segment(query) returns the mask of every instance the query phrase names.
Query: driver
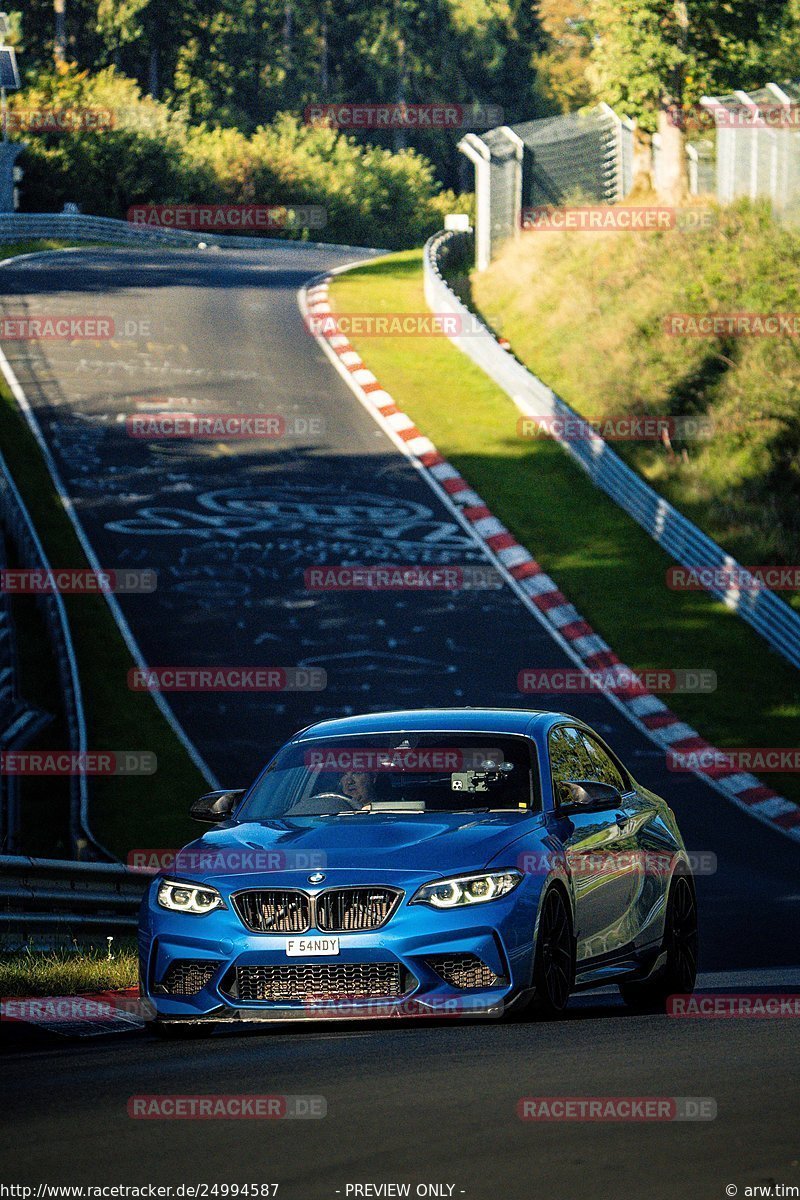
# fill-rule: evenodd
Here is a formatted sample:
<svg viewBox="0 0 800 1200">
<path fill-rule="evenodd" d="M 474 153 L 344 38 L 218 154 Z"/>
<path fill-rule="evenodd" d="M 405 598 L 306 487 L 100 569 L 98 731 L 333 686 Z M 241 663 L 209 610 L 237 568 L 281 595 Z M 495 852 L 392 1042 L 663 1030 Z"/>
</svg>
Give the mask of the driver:
<svg viewBox="0 0 800 1200">
<path fill-rule="evenodd" d="M 375 787 L 376 774 L 365 772 L 356 772 L 350 771 L 342 775 L 340 783 L 341 793 L 356 802 L 364 809 L 376 800 Z"/>
</svg>

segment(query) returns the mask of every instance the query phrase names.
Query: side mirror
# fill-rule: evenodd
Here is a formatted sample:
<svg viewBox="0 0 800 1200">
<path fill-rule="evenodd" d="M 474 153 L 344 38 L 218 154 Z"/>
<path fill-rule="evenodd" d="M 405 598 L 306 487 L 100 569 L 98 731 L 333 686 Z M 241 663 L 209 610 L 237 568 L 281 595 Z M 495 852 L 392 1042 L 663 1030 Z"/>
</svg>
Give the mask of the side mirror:
<svg viewBox="0 0 800 1200">
<path fill-rule="evenodd" d="M 217 823 L 228 819 L 235 805 L 244 794 L 245 788 L 236 790 L 221 790 L 208 793 L 192 803 L 189 812 L 190 817 L 197 821 L 205 823 Z"/>
<path fill-rule="evenodd" d="M 621 794 L 617 788 L 612 785 L 594 781 L 559 781 L 557 787 L 561 806 L 589 807 L 602 805 L 610 807 L 622 803 Z"/>
</svg>

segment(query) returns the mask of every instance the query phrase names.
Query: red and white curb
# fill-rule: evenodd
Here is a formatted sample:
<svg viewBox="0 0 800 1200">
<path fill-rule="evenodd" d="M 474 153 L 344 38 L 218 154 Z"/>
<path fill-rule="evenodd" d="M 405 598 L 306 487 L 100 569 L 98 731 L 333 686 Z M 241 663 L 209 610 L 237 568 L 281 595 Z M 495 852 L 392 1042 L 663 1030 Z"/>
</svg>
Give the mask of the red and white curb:
<svg viewBox="0 0 800 1200">
<path fill-rule="evenodd" d="M 317 279 L 298 294 L 304 316 L 327 319 L 314 322 L 314 334 L 354 393 L 396 444 L 428 478 L 434 488 L 489 553 L 504 576 L 572 659 L 587 670 L 614 673 L 628 683 L 633 673 L 590 626 L 531 555 L 499 521 L 476 492 L 397 405 L 338 328 L 329 298 L 329 282 L 344 268 Z M 661 749 L 691 757 L 691 762 L 711 762 L 724 754 L 677 717 L 656 695 L 623 684 L 618 688 L 603 694 Z M 760 782 L 754 775 L 727 768 L 698 766 L 693 773 L 755 818 L 800 841 L 800 808 Z"/>
<path fill-rule="evenodd" d="M 16 1027 L 31 1026 L 43 1031 L 69 1037 L 85 1037 L 115 1033 L 138 1032 L 145 1027 L 148 1006 L 140 1000 L 138 987 L 122 990 L 111 990 L 88 994 L 8 998 L 0 999 L 0 1021 Z"/>
</svg>

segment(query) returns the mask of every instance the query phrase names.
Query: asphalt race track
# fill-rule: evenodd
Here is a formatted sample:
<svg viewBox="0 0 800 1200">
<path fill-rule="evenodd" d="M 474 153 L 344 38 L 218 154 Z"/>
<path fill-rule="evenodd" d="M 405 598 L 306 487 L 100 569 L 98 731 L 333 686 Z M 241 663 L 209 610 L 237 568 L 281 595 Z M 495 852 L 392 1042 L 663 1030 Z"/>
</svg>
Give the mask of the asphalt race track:
<svg viewBox="0 0 800 1200">
<path fill-rule="evenodd" d="M 318 718 L 359 710 L 451 704 L 534 706 L 515 686 L 521 668 L 572 665 L 509 589 L 388 594 L 309 592 L 302 577 L 308 565 L 351 563 L 481 563 L 484 555 L 364 411 L 303 327 L 295 292 L 311 275 L 357 257 L 353 252 L 291 247 L 258 253 L 89 250 L 29 258 L 0 271 L 5 313 L 110 315 L 124 335 L 109 343 L 7 342 L 3 347 L 37 415 L 86 532 L 104 567 L 158 570 L 156 593 L 118 597 L 146 661 L 154 665 L 319 666 L 328 673 L 324 692 L 177 694 L 168 699 L 180 722 L 222 784 L 243 786 L 286 735 Z M 415 1022 L 224 1033 L 202 1043 L 159 1043 L 148 1035 L 16 1046 L 4 1056 L 4 1176 L 23 1182 L 281 1183 L 278 1196 L 299 1200 L 345 1197 L 348 1183 L 445 1184 L 441 1195 L 477 1200 L 592 1197 L 723 1197 L 727 1184 L 800 1184 L 798 1032 L 791 1020 L 684 1020 L 626 1015 L 614 992 L 573 1000 L 569 1019 L 554 1024 Z M 690 849 L 716 853 L 718 872 L 699 880 L 703 987 L 720 991 L 792 991 L 800 986 L 800 849 L 693 778 L 666 773 L 661 753 L 600 696 L 573 698 L 568 707 L 600 730 L 644 784 L 670 797 Z M 529 1095 L 712 1097 L 718 1108 L 714 1121 L 647 1124 L 525 1123 L 516 1116 L 517 1101 Z M 282 1093 L 324 1096 L 326 1119 L 285 1121 L 139 1121 L 126 1115 L 131 1094 Z M 126 417 L 171 409 L 176 411 L 262 413 L 323 421 L 312 436 L 222 443 L 138 441 L 127 434 Z"/>
</svg>

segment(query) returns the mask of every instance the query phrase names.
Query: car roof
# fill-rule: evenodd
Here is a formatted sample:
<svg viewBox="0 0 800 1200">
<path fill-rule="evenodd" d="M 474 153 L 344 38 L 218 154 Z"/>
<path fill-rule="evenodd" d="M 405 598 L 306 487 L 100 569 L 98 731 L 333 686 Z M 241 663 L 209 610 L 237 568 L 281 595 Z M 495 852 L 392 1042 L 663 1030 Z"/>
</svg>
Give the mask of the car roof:
<svg viewBox="0 0 800 1200">
<path fill-rule="evenodd" d="M 477 707 L 418 709 L 370 713 L 322 721 L 308 727 L 295 736 L 292 741 L 301 741 L 354 734 L 368 734 L 418 732 L 482 732 L 531 735 L 535 732 L 541 733 L 559 720 L 578 720 L 568 714 L 558 712 L 524 709 Z"/>
</svg>

